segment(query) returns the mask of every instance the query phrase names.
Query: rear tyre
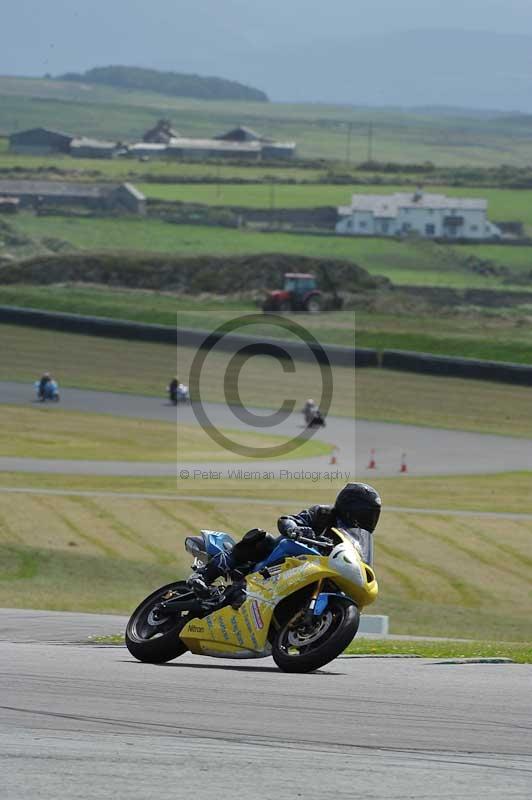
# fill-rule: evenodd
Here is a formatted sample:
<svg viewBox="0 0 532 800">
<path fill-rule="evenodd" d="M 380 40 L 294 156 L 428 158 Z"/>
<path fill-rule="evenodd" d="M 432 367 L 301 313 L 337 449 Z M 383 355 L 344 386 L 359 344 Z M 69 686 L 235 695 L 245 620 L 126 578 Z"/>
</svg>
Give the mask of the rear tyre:
<svg viewBox="0 0 532 800">
<path fill-rule="evenodd" d="M 170 592 L 180 594 L 190 593 L 185 581 L 179 581 L 164 586 L 158 589 L 150 595 L 135 609 L 128 622 L 125 634 L 125 643 L 130 653 L 140 661 L 148 663 L 164 663 L 176 658 L 186 652 L 187 648 L 179 638 L 179 634 L 187 619 L 187 615 L 155 618 L 154 613 L 155 606 L 166 598 Z"/>
<path fill-rule="evenodd" d="M 342 653 L 355 636 L 359 626 L 360 614 L 356 606 L 339 598 L 330 598 L 329 603 L 323 614 L 319 616 L 309 625 L 291 626 L 289 622 L 277 633 L 272 645 L 272 656 L 278 667 L 284 672 L 304 673 L 316 670 L 333 660 Z"/>
</svg>

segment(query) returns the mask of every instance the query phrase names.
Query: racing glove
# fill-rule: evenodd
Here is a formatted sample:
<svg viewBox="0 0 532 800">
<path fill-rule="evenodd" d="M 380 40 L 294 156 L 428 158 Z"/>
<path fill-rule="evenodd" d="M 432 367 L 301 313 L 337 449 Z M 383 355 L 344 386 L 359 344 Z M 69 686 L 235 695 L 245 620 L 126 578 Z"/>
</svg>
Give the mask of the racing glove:
<svg viewBox="0 0 532 800">
<path fill-rule="evenodd" d="M 315 538 L 315 534 L 314 530 L 310 527 L 304 526 L 298 526 L 300 527 L 295 527 L 286 532 L 285 535 L 288 538 L 295 540 L 299 539 L 300 537 L 313 539 Z"/>
</svg>

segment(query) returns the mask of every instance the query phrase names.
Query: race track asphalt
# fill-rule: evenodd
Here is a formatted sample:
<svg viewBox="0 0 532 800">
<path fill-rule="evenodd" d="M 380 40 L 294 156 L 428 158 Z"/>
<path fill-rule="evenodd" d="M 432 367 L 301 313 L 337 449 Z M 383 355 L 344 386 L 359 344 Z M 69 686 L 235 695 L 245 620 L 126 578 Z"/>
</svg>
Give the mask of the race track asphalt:
<svg viewBox="0 0 532 800">
<path fill-rule="evenodd" d="M 335 446 L 337 462 L 334 467 L 358 477 L 398 475 L 404 454 L 409 475 L 484 474 L 509 471 L 532 470 L 532 440 L 413 426 L 328 417 L 326 428 L 316 434 L 319 439 Z M 187 454 L 179 449 L 179 423 L 187 425 L 199 424 L 191 406 L 180 406 L 177 410 L 163 399 L 114 393 L 61 389 L 61 405 L 47 404 L 46 408 L 51 414 L 58 408 L 172 422 L 177 422 L 176 463 L 130 462 L 103 462 L 0 458 L 0 471 L 49 472 L 113 475 L 175 476 L 181 466 L 193 473 L 205 469 L 206 465 L 187 461 Z M 258 460 L 245 462 L 248 470 L 274 470 L 276 478 L 284 470 L 331 471 L 330 457 L 321 457 L 302 460 L 286 458 L 275 461 Z M 220 404 L 205 404 L 205 412 L 215 425 L 223 429 L 250 430 L 236 415 L 231 408 Z M 32 386 L 25 384 L 0 382 L 0 402 L 28 406 L 34 405 Z M 302 432 L 302 415 L 294 414 L 285 421 L 264 431 L 289 438 Z M 231 462 L 211 465 L 225 476 L 239 465 Z M 369 471 L 370 451 L 374 451 L 377 469 Z M 261 409 L 249 409 L 258 416 L 272 413 Z"/>
<path fill-rule="evenodd" d="M 137 663 L 122 646 L 77 644 L 89 633 L 115 632 L 120 618 L 69 614 L 0 610 L 0 794 L 3 800 L 90 800 L 145 800 L 162 797 L 203 799 L 237 797 L 264 800 L 378 798 L 382 800 L 430 798 L 434 800 L 529 800 L 532 781 L 531 665 L 501 663 L 447 663 L 441 660 L 384 658 L 340 658 L 316 673 L 300 676 L 280 673 L 271 659 L 252 661 L 217 660 L 187 655 L 164 666 Z"/>
</svg>

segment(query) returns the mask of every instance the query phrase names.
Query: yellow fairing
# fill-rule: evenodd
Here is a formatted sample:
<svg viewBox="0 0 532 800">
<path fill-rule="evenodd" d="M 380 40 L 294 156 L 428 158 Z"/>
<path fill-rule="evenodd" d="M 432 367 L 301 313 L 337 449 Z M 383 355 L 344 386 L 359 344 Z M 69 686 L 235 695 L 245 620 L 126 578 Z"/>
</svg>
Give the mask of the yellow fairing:
<svg viewBox="0 0 532 800">
<path fill-rule="evenodd" d="M 284 598 L 306 586 L 330 579 L 361 608 L 374 601 L 379 591 L 373 570 L 361 561 L 350 540 L 339 531 L 335 531 L 354 555 L 350 573 L 347 577 L 339 572 L 336 563 L 326 556 L 306 556 L 288 557 L 282 564 L 269 567 L 266 577 L 256 572 L 247 577 L 247 599 L 237 611 L 228 605 L 201 619 L 194 619 L 183 628 L 180 637 L 192 653 L 234 657 L 266 656 L 270 653 L 268 634 L 275 606 Z"/>
<path fill-rule="evenodd" d="M 229 655 L 233 657 L 254 655 L 259 656 L 269 654 L 268 633 L 274 609 L 278 602 L 298 589 L 317 581 L 322 575 L 327 559 L 316 557 L 310 559 L 288 558 L 280 565 L 271 568 L 269 577 L 264 577 L 257 572 L 247 576 L 247 599 L 237 611 L 229 606 L 216 611 L 204 618 L 193 620 L 183 628 L 180 637 L 190 650 L 195 653 Z"/>
<path fill-rule="evenodd" d="M 338 567 L 332 569 L 330 577 L 339 588 L 355 601 L 359 609 L 369 605 L 375 601 L 378 595 L 378 585 L 373 568 L 363 562 L 357 551 L 355 551 L 355 564 L 356 568 L 351 570 L 348 577 L 344 576 L 338 571 Z M 340 529 L 333 528 L 333 531 L 346 545 L 350 550 L 354 550 L 351 539 Z M 329 556 L 328 563 L 331 566 L 331 559 Z"/>
</svg>

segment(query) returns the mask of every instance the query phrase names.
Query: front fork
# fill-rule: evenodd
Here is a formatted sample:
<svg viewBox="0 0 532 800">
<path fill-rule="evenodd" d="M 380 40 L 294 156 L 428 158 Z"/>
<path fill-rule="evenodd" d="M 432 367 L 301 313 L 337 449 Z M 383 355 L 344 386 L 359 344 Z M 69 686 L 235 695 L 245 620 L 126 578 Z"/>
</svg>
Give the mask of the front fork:
<svg viewBox="0 0 532 800">
<path fill-rule="evenodd" d="M 321 592 L 323 581 L 321 578 L 316 584 L 314 588 L 308 605 L 306 609 L 303 609 L 297 612 L 288 624 L 288 628 L 293 628 L 302 624 L 307 625 L 312 623 L 314 615 L 317 600 Z"/>
<path fill-rule="evenodd" d="M 313 617 L 316 604 L 317 600 L 322 588 L 323 581 L 321 578 L 317 583 L 312 595 L 309 605 L 307 614 L 308 613 Z"/>
</svg>

